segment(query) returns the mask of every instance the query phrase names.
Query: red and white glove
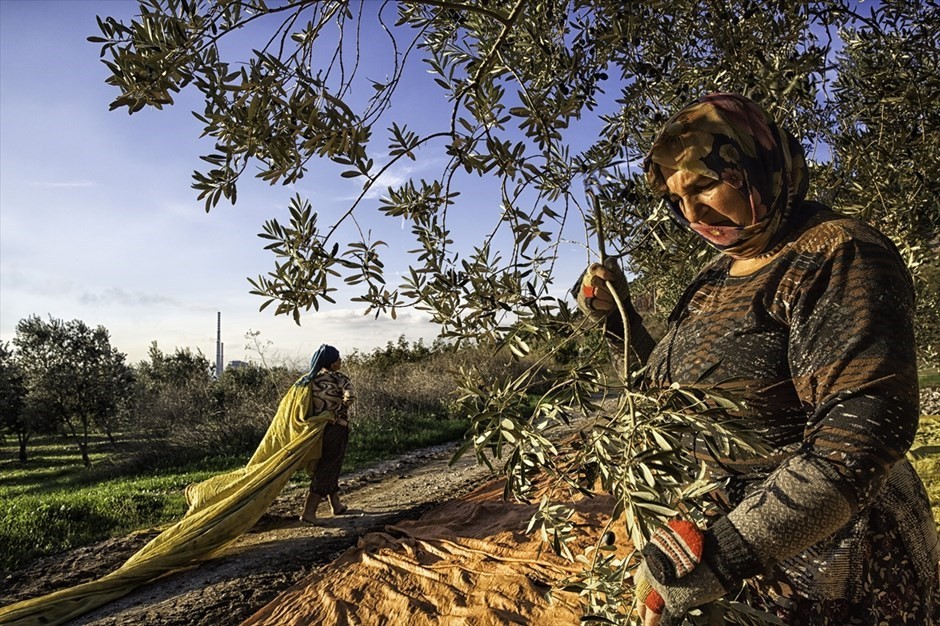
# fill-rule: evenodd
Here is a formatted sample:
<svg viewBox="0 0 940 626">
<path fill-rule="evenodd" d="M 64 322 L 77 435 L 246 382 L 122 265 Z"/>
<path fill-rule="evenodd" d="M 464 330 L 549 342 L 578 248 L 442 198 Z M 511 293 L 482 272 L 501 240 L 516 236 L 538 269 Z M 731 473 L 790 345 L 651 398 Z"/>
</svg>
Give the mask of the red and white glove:
<svg viewBox="0 0 940 626">
<path fill-rule="evenodd" d="M 664 527 L 656 531 L 643 551 L 644 560 L 634 576 L 636 597 L 645 605 L 646 609 L 661 616 L 660 626 L 671 626 L 681 623 L 686 612 L 691 608 L 708 603 L 723 596 L 727 591 L 707 564 L 703 561 L 704 535 L 696 525 L 686 520 L 672 520 Z"/>
</svg>

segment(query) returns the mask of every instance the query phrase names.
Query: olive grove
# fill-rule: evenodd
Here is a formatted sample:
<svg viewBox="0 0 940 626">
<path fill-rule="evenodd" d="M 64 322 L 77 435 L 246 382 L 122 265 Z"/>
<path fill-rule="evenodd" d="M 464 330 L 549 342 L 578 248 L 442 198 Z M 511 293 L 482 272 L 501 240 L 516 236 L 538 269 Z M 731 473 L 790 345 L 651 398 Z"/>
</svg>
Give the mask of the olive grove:
<svg viewBox="0 0 940 626">
<path fill-rule="evenodd" d="M 249 281 L 263 308 L 295 317 L 334 301 L 338 283 L 359 289 L 354 299 L 377 316 L 411 306 L 429 313 L 448 339 L 505 346 L 532 365 L 521 374 L 487 378 L 469 366 L 458 372 L 460 399 L 473 419 L 469 444 L 502 460 L 512 495 L 532 498 L 537 469 L 571 490 L 591 491 L 581 469 L 590 468 L 603 489 L 617 496 L 627 535 L 639 546 L 652 527 L 682 508 L 695 512 L 696 495 L 709 487 L 700 469 L 677 445 L 683 432 L 703 430 L 721 449 L 760 447 L 728 422 L 711 423 L 707 413 L 735 408 L 735 399 L 716 389 L 635 389 L 629 369 L 611 372 L 597 329 L 587 329 L 572 305 L 561 269 L 613 256 L 631 273 L 633 294 L 648 301 L 651 318 L 667 312 L 695 271 L 711 253 L 672 224 L 660 199 L 649 194 L 638 166 L 656 130 L 677 109 L 705 92 L 740 92 L 761 103 L 805 145 L 812 170 L 811 197 L 877 225 L 897 243 L 918 285 L 918 346 L 925 363 L 938 359 L 940 316 L 937 277 L 940 219 L 940 56 L 938 6 L 928 0 L 889 0 L 871 5 L 839 0 L 800 1 L 582 0 L 416 0 L 397 2 L 333 0 L 143 0 L 132 22 L 102 17 L 94 37 L 117 93 L 110 107 L 130 112 L 172 105 L 181 90 L 195 91 L 205 106 L 195 112 L 207 141 L 203 168 L 193 174 L 192 186 L 207 211 L 238 198 L 238 188 L 253 177 L 272 185 L 291 185 L 318 167 L 361 183 L 361 191 L 338 217 L 319 214 L 317 198 L 292 197 L 289 221 L 266 219 L 259 234 L 271 252 L 271 267 Z M 569 584 L 586 592 L 586 615 L 617 621 L 631 614 L 624 574 L 635 562 L 617 560 L 600 540 L 588 575 Z M 407 222 L 414 241 L 408 270 L 398 285 L 384 271 L 385 243 L 359 224 L 371 212 Z M 577 413 L 597 413 L 597 392 L 617 391 L 618 407 L 585 432 L 579 444 L 562 449 L 547 436 Z M 414 70 L 430 72 L 437 92 L 421 93 L 445 112 L 438 128 L 412 114 L 406 83 Z M 547 497 L 534 524 L 564 554 L 566 510 Z M 404 162 L 436 162 L 435 174 L 389 185 L 384 174 Z M 488 184 L 501 199 L 490 208 L 461 204 L 469 188 Z M 450 226 L 466 210 L 489 230 L 475 241 Z M 724 604 L 730 620 L 754 620 L 744 605 Z M 226 45 L 232 36 L 251 39 L 251 45 Z M 573 243 L 581 255 L 563 253 Z"/>
<path fill-rule="evenodd" d="M 113 438 L 114 431 L 119 428 L 122 406 L 133 385 L 133 372 L 125 362 L 125 355 L 111 346 L 109 332 L 102 326 L 91 328 L 80 320 L 63 321 L 52 317 L 47 322 L 35 315 L 18 321 L 14 338 L 15 358 L 22 372 L 25 421 L 15 427 L 21 443 L 21 460 L 25 460 L 25 441 L 31 432 L 42 430 L 39 424 L 46 424 L 45 429 L 62 429 L 79 448 L 84 465 L 90 468 L 89 435 L 96 430 Z"/>
</svg>

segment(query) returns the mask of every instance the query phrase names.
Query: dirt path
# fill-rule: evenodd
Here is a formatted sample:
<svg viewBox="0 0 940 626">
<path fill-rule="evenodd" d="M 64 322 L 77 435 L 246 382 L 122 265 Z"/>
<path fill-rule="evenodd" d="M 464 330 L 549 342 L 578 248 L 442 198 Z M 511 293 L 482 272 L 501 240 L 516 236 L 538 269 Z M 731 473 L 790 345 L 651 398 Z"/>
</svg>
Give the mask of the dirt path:
<svg viewBox="0 0 940 626">
<path fill-rule="evenodd" d="M 293 584 L 329 562 L 367 532 L 383 529 L 388 524 L 418 517 L 428 509 L 467 492 L 493 476 L 486 468 L 477 466 L 471 452 L 451 467 L 449 463 L 457 443 L 421 450 L 342 479 L 340 485 L 350 510 L 342 516 L 331 517 L 327 506 L 320 506 L 321 524 L 315 527 L 299 523 L 298 516 L 306 488 L 289 485 L 255 526 L 222 555 L 188 571 L 175 573 L 139 588 L 127 596 L 74 620 L 70 624 L 105 626 L 140 624 L 161 626 L 203 624 L 224 626 L 241 622 Z M 149 532 L 101 542 L 46 559 L 1 581 L 0 606 L 100 577 L 116 568 L 157 533 Z"/>
</svg>

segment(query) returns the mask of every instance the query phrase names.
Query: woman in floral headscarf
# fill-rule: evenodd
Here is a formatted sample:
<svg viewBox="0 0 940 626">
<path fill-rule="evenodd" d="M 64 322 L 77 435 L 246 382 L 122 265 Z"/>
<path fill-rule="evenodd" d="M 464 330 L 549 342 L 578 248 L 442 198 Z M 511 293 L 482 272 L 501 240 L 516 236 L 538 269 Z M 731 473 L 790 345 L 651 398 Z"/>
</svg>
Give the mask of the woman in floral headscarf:
<svg viewBox="0 0 940 626">
<path fill-rule="evenodd" d="M 576 297 L 589 318 L 607 323 L 608 335 L 615 343 L 623 328 L 608 284 L 627 305 L 632 352 L 648 366 L 646 377 L 653 384 L 735 381 L 744 388 L 744 422 L 763 437 L 771 454 L 751 459 L 716 458 L 697 441 L 689 443 L 726 487 L 714 495 L 724 513 L 703 529 L 687 520 L 675 520 L 652 536 L 635 579 L 645 625 L 680 623 L 687 611 L 735 591 L 746 581 L 760 606 L 789 625 L 938 625 L 938 536 L 923 485 L 905 457 L 918 425 L 918 394 L 912 321 L 914 309 L 911 279 L 894 245 L 875 229 L 805 199 L 809 183 L 802 147 L 755 103 L 737 94 L 710 94 L 680 111 L 663 128 L 643 164 L 649 185 L 668 203 L 675 219 L 722 253 L 699 273 L 669 317 L 665 336 L 655 345 L 630 304 L 626 281 L 616 264 L 592 265 L 584 274 Z"/>
</svg>

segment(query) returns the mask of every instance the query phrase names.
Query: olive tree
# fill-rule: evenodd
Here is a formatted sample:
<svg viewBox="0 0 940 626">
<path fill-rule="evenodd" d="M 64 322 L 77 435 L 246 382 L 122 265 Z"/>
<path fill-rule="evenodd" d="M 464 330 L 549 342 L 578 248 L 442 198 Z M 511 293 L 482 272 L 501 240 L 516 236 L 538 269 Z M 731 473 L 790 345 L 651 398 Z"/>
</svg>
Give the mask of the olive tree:
<svg viewBox="0 0 940 626">
<path fill-rule="evenodd" d="M 137 427 L 145 431 L 153 431 L 158 434 L 165 432 L 180 424 L 202 421 L 212 412 L 211 392 L 213 366 L 201 351 L 193 351 L 187 348 L 178 348 L 171 354 L 164 353 L 155 342 L 151 342 L 148 352 L 148 359 L 135 364 L 136 382 L 134 396 Z"/>
<path fill-rule="evenodd" d="M 79 448 L 85 467 L 91 466 L 89 454 L 89 435 L 95 429 L 111 436 L 115 417 L 123 400 L 129 396 L 133 382 L 131 370 L 125 363 L 125 355 L 111 346 L 108 331 L 102 325 L 93 329 L 80 320 L 65 321 L 53 318 L 45 321 L 37 316 L 31 316 L 18 322 L 13 342 L 23 373 L 31 412 L 39 418 L 64 429 Z"/>
<path fill-rule="evenodd" d="M 0 427 L 6 432 L 11 432 L 16 436 L 19 448 L 18 458 L 22 462 L 27 461 L 27 444 L 32 431 L 27 419 L 25 410 L 26 388 L 24 384 L 22 372 L 13 352 L 7 343 L 0 343 Z"/>
<path fill-rule="evenodd" d="M 829 200 L 843 212 L 855 214 L 876 224 L 896 242 L 914 276 L 918 294 L 917 342 L 924 362 L 940 365 L 940 285 L 936 279 L 940 272 L 940 102 L 940 50 L 935 33 L 940 22 L 940 10 L 934 2 L 892 2 L 843 33 L 844 46 L 837 56 L 839 72 L 834 83 L 830 112 L 836 125 L 831 139 L 834 157 L 822 186 L 833 190 Z"/>
<path fill-rule="evenodd" d="M 892 234 L 921 285 L 937 255 L 938 187 L 937 7 L 917 0 L 885 1 L 863 13 L 849 0 L 694 2 L 690 0 L 405 0 L 400 2 L 143 0 L 133 22 L 101 17 L 95 37 L 117 93 L 111 108 L 134 112 L 171 105 L 182 89 L 197 91 L 205 105 L 195 113 L 210 143 L 191 184 L 208 212 L 223 200 L 235 202 L 247 176 L 272 184 L 294 184 L 315 167 L 361 183 L 360 192 L 337 218 L 325 218 L 316 209 L 318 198 L 293 197 L 288 222 L 268 218 L 259 232 L 271 252 L 273 268 L 249 280 L 262 305 L 300 321 L 301 313 L 334 301 L 338 280 L 358 289 L 354 300 L 379 316 L 410 306 L 428 312 L 451 341 L 494 342 L 532 363 L 522 376 L 489 377 L 471 366 L 458 373 L 462 401 L 472 414 L 472 444 L 484 462 L 501 459 L 511 494 L 534 498 L 536 471 L 553 476 L 570 490 L 589 490 L 570 468 L 594 467 L 604 490 L 615 493 L 634 546 L 680 506 L 691 511 L 707 481 L 677 443 L 682 431 L 701 429 L 722 449 L 759 447 L 723 420 L 703 421 L 704 414 L 724 414 L 736 401 L 716 389 L 636 389 L 629 365 L 613 372 L 601 364 L 606 353 L 595 329 L 585 329 L 559 282 L 564 267 L 613 256 L 634 276 L 633 290 L 667 311 L 709 250 L 672 224 L 660 199 L 651 196 L 637 167 L 655 132 L 675 109 L 706 92 L 733 90 L 758 101 L 805 144 L 821 198 L 840 210 L 858 214 Z M 370 212 L 409 223 L 414 244 L 409 268 L 399 284 L 390 284 L 383 261 L 384 247 L 357 220 Z M 593 559 L 596 582 L 583 584 L 592 616 L 622 620 L 630 608 L 617 604 L 627 562 L 609 555 Z M 421 93 L 447 112 L 437 125 L 413 115 L 407 99 L 408 71 L 430 71 L 438 92 Z M 548 498 L 533 521 L 564 552 L 565 508 Z M 577 446 L 561 447 L 548 435 L 580 414 L 600 415 Z M 388 185 L 384 175 L 400 164 L 420 160 L 440 163 L 433 175 Z M 469 242 L 451 227 L 456 210 L 475 210 L 488 233 Z M 483 183 L 500 198 L 489 210 L 465 205 L 466 191 Z M 604 388 L 618 391 L 618 406 L 602 411 L 593 398 Z M 250 49 L 224 44 L 234 32 L 254 39 Z M 364 71 L 366 57 L 387 59 L 385 71 Z M 935 324 L 937 311 L 923 310 L 920 328 Z M 584 251 L 574 260 L 563 253 L 572 242 Z M 922 353 L 930 354 L 930 333 L 921 333 Z"/>
</svg>

